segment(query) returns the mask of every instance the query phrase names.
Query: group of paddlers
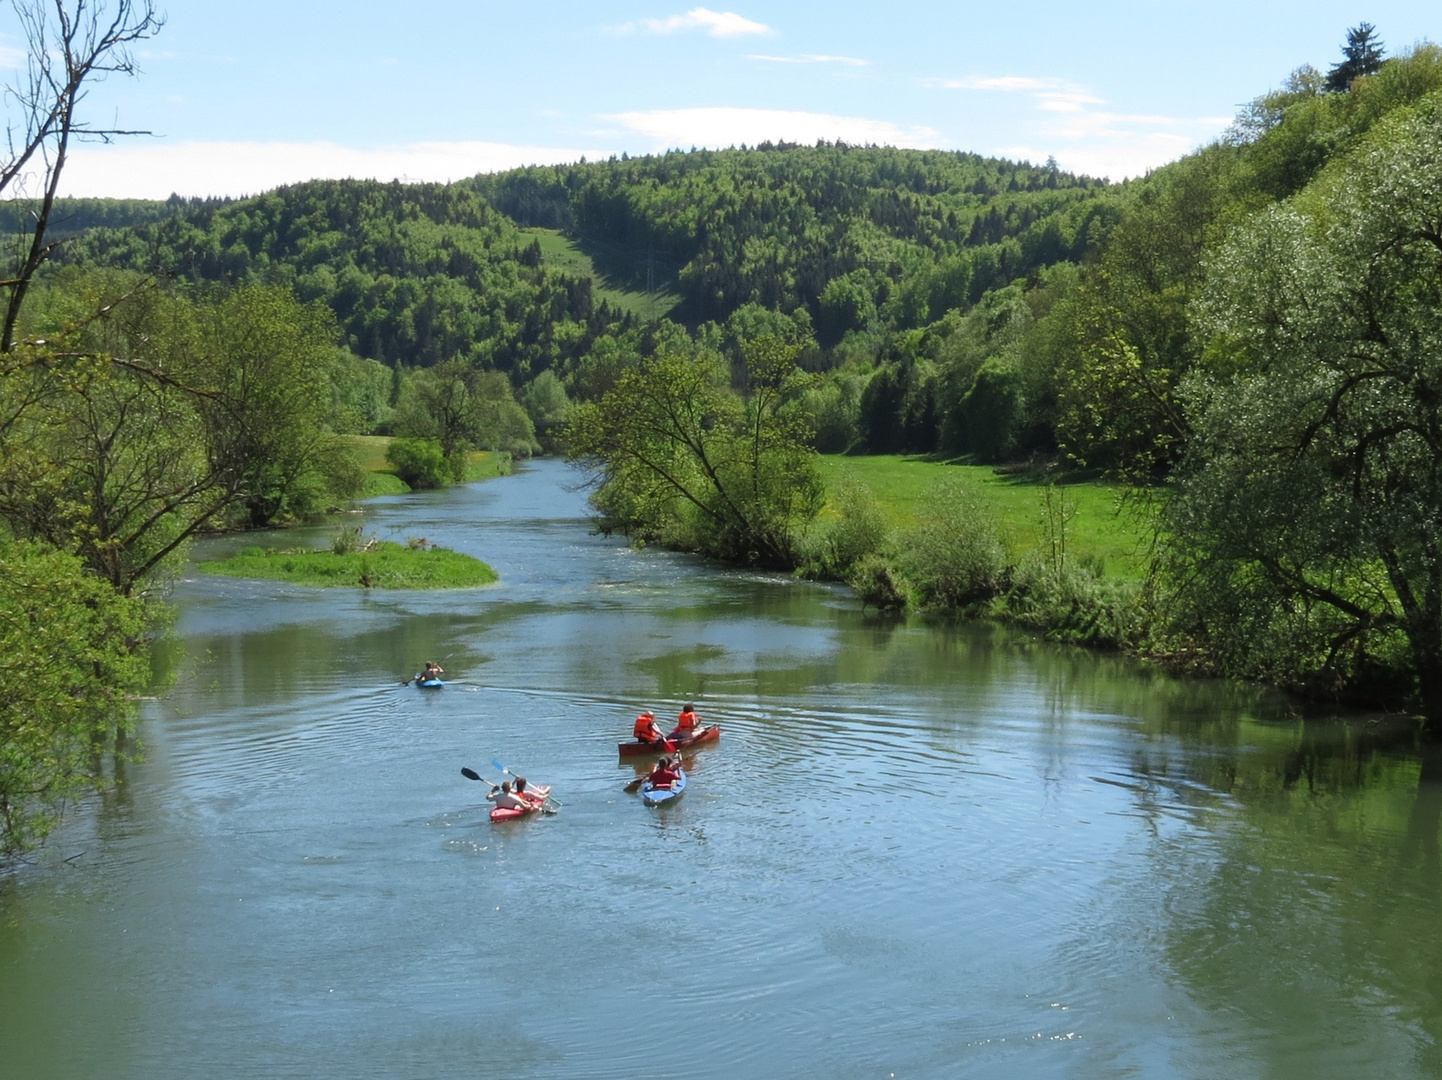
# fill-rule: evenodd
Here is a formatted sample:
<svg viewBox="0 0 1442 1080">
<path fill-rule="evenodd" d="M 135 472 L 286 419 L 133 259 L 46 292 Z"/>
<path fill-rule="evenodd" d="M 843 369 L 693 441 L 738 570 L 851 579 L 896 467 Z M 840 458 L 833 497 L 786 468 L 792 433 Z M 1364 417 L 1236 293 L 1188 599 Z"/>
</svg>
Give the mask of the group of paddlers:
<svg viewBox="0 0 1442 1080">
<path fill-rule="evenodd" d="M 656 720 L 654 712 L 647 710 L 638 715 L 633 727 L 633 737 L 636 741 L 655 745 L 659 749 L 671 749 L 671 744 L 683 745 L 695 737 L 700 727 L 700 721 L 693 704 L 687 704 L 680 713 L 675 727 L 668 736 L 662 734 Z"/>
<path fill-rule="evenodd" d="M 548 785 L 542 789 L 528 789 L 526 777 L 518 776 L 512 781 L 508 780 L 491 788 L 486 798 L 494 803 L 497 808 L 529 811 L 542 808 L 551 789 Z"/>
<path fill-rule="evenodd" d="M 652 789 L 668 789 L 682 777 L 680 756 L 671 754 L 674 750 L 695 738 L 700 729 L 700 721 L 693 704 L 687 703 L 679 715 L 675 728 L 667 735 L 661 734 L 654 712 L 646 710 L 637 717 L 633 729 L 633 738 L 638 742 L 647 743 L 667 752 L 657 762 L 647 778 Z"/>
</svg>

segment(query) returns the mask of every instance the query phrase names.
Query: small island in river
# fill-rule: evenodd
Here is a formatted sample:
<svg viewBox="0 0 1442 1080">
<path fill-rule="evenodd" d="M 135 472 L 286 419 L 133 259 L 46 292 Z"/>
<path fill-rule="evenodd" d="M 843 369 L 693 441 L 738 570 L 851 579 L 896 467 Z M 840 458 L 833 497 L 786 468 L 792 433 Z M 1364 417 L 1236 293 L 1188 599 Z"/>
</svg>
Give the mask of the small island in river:
<svg viewBox="0 0 1442 1080">
<path fill-rule="evenodd" d="M 457 589 L 490 585 L 499 579 L 495 571 L 485 563 L 468 555 L 429 545 L 407 545 L 376 541 L 362 549 L 338 552 L 332 549 L 268 550 L 253 546 L 230 558 L 199 564 L 202 573 L 227 576 L 274 579 L 310 586 L 344 586 L 393 589 Z"/>
</svg>

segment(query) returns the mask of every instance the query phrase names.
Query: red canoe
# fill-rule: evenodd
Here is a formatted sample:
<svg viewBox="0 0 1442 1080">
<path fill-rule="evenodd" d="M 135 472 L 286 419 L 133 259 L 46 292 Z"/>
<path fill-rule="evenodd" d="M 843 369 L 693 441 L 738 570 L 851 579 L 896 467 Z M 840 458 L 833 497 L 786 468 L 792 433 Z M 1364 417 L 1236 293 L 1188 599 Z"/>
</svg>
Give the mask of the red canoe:
<svg viewBox="0 0 1442 1080">
<path fill-rule="evenodd" d="M 646 743 L 633 740 L 617 744 L 620 756 L 627 757 L 663 754 L 668 752 L 664 743 Z M 714 743 L 719 740 L 722 728 L 718 725 L 708 725 L 700 730 L 692 739 L 680 743 L 676 746 L 677 750 L 686 751 L 701 745 Z"/>
</svg>

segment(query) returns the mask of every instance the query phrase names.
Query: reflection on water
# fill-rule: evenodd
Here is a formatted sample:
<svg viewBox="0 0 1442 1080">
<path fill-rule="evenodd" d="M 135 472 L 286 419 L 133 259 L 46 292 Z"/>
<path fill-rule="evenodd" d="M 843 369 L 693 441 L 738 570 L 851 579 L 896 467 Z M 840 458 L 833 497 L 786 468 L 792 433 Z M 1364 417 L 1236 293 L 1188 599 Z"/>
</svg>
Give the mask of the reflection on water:
<svg viewBox="0 0 1442 1080">
<path fill-rule="evenodd" d="M 422 536 L 492 562 L 502 584 L 457 594 L 348 593 L 194 576 L 179 587 L 180 679 L 143 725 L 148 755 L 121 790 L 77 813 L 40 858 L 0 880 L 0 1075 L 49 1077 L 338 1076 L 693 1077 L 1438 1076 L 1440 758 L 1390 723 L 1287 715 L 1280 703 L 1227 684 L 1174 681 L 1124 660 L 1051 647 L 992 627 L 868 619 L 845 591 L 763 574 L 736 573 L 592 535 L 564 467 L 540 462 L 518 476 L 452 491 L 376 501 L 366 527 L 384 537 Z M 695 753 L 686 798 L 656 811 L 621 789 L 637 772 L 614 753 L 641 704 L 672 714 L 688 699 L 726 728 L 720 746 Z M 462 764 L 497 779 L 492 759 L 556 787 L 561 814 L 494 827 Z M 441 660 L 452 682 L 438 694 L 399 685 L 426 658 Z M 211 554 L 255 540 L 211 541 Z"/>
</svg>

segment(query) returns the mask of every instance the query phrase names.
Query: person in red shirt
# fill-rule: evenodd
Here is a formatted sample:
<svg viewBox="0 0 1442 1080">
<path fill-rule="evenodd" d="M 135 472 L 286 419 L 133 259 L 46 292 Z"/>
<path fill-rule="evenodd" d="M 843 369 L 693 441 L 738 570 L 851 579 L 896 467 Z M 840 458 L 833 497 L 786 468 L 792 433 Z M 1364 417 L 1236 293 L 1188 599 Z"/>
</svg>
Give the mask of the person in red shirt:
<svg viewBox="0 0 1442 1080">
<path fill-rule="evenodd" d="M 696 736 L 700 727 L 700 721 L 693 704 L 687 703 L 679 715 L 677 725 L 670 735 L 671 739 L 685 743 Z"/>
<path fill-rule="evenodd" d="M 671 757 L 661 757 L 647 779 L 653 789 L 659 788 L 663 789 L 671 787 L 679 777 L 679 771 L 673 763 Z"/>
</svg>

